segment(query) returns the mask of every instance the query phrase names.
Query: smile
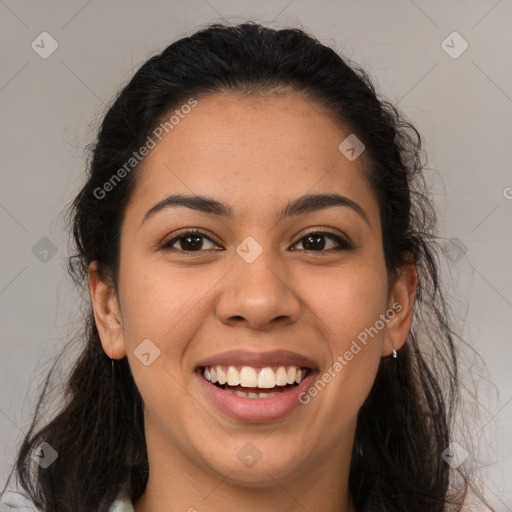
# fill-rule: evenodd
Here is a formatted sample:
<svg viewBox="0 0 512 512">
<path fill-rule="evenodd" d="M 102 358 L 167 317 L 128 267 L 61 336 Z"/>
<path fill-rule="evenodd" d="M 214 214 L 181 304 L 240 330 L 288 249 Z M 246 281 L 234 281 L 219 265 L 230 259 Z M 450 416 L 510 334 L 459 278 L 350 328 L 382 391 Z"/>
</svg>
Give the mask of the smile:
<svg viewBox="0 0 512 512">
<path fill-rule="evenodd" d="M 308 375 L 309 369 L 295 366 L 266 367 L 260 368 L 248 366 L 238 367 L 232 365 L 226 366 L 217 365 L 204 368 L 202 374 L 204 379 L 222 389 L 243 398 L 256 399 L 269 398 L 278 395 L 284 391 L 292 389 L 302 382 Z M 275 389 L 275 392 L 265 391 L 269 389 Z"/>
<path fill-rule="evenodd" d="M 202 367 L 196 371 L 201 392 L 209 403 L 213 406 L 216 413 L 220 413 L 238 422 L 258 424 L 281 420 L 296 410 L 307 410 L 310 406 L 306 406 L 298 399 L 313 383 L 319 371 L 309 368 L 290 366 L 268 367 L 257 367 L 243 366 L 239 368 L 232 366 L 214 366 Z"/>
</svg>

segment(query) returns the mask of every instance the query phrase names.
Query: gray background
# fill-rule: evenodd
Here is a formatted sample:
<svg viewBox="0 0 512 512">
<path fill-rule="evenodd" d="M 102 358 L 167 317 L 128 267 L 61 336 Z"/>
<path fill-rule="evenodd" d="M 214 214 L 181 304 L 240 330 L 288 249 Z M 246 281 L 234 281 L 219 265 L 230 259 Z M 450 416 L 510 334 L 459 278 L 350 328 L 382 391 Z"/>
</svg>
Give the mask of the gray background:
<svg viewBox="0 0 512 512">
<path fill-rule="evenodd" d="M 380 93 L 399 106 L 422 134 L 428 156 L 427 173 L 438 206 L 440 242 L 446 251 L 445 275 L 452 278 L 450 289 L 463 334 L 487 364 L 487 370 L 470 361 L 464 375 L 488 375 L 495 386 L 484 381 L 477 389 L 484 407 L 480 419 L 472 420 L 473 430 L 469 440 L 459 439 L 474 465 L 481 466 L 484 491 L 498 511 L 512 511 L 512 448 L 508 434 L 512 430 L 511 327 L 512 300 L 511 243 L 512 196 L 511 153 L 512 74 L 510 64 L 512 5 L 510 0 L 453 1 L 397 0 L 388 1 L 294 0 L 249 2 L 231 0 L 153 1 L 26 1 L 0 0 L 0 34 L 1 178 L 0 201 L 1 250 L 0 293 L 1 337 L 0 376 L 0 483 L 3 488 L 17 446 L 28 427 L 41 383 L 54 357 L 77 328 L 78 295 L 66 275 L 67 235 L 63 228 L 62 210 L 80 189 L 84 165 L 83 147 L 93 140 L 95 128 L 113 94 L 149 56 L 205 23 L 226 19 L 236 23 L 248 18 L 278 27 L 300 26 L 367 69 Z M 44 60 L 30 45 L 45 38 L 44 51 L 51 49 L 48 36 L 37 37 L 47 31 L 58 44 L 57 50 Z M 453 36 L 447 40 L 452 56 L 443 49 L 442 42 L 456 30 L 469 45 L 465 52 L 453 59 L 464 43 Z"/>
</svg>

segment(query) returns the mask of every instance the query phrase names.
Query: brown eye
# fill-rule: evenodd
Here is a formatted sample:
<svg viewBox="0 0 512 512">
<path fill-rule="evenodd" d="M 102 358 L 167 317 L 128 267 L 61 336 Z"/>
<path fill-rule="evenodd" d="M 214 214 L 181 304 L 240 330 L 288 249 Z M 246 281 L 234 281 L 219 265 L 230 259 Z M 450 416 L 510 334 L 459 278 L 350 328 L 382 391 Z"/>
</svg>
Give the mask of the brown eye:
<svg viewBox="0 0 512 512">
<path fill-rule="evenodd" d="M 324 231 L 319 231 L 309 233 L 300 239 L 295 245 L 302 243 L 304 250 L 316 252 L 323 252 L 327 245 L 324 239 L 329 239 L 334 241 L 336 245 L 327 249 L 328 250 L 348 250 L 353 248 L 352 244 L 343 238 L 333 233 Z"/>
<path fill-rule="evenodd" d="M 211 243 L 215 247 L 217 247 L 212 240 L 200 231 L 190 230 L 180 234 L 165 242 L 161 245 L 161 249 L 172 250 L 176 250 L 184 252 L 203 252 L 200 250 L 204 249 L 204 239 Z M 180 247 L 172 247 L 178 243 Z M 211 248 L 207 248 L 206 250 L 211 250 Z"/>
<path fill-rule="evenodd" d="M 296 243 L 294 247 L 302 242 L 302 249 L 291 248 L 292 251 L 302 250 L 310 252 L 322 252 L 348 250 L 352 249 L 353 245 L 346 239 L 334 233 L 325 231 L 315 231 L 304 236 Z M 208 236 L 201 231 L 197 230 L 188 230 L 177 235 L 161 244 L 160 248 L 164 250 L 169 250 L 187 253 L 197 252 L 201 252 L 214 249 L 218 247 Z M 213 245 L 205 248 L 205 242 Z M 331 248 L 326 240 L 330 240 Z M 334 246 L 331 245 L 334 241 Z"/>
</svg>

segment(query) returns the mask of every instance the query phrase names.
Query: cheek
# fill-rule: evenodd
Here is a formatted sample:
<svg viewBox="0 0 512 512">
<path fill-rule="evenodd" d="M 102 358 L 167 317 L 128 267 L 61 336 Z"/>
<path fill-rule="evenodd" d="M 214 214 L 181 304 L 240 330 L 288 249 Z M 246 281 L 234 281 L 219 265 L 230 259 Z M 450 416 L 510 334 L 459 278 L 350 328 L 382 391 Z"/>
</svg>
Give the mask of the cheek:
<svg viewBox="0 0 512 512">
<path fill-rule="evenodd" d="M 184 388 L 187 376 L 183 364 L 184 357 L 190 342 L 204 323 L 204 316 L 209 308 L 207 291 L 213 287 L 216 281 L 198 270 L 186 272 L 169 268 L 169 265 L 158 264 L 145 261 L 138 264 L 135 258 L 131 261 L 126 261 L 120 273 L 122 289 L 120 289 L 127 355 L 133 376 L 148 413 L 163 425 L 170 420 L 165 411 L 180 410 L 191 405 Z M 148 366 L 137 356 L 141 354 L 139 347 L 144 340 L 151 340 L 146 351 L 150 353 Z"/>
<path fill-rule="evenodd" d="M 358 264 L 341 266 L 328 272 L 324 270 L 319 272 L 301 273 L 300 282 L 301 294 L 306 304 L 319 318 L 325 329 L 325 337 L 330 340 L 332 348 L 340 351 L 363 331 L 374 324 L 385 310 L 387 300 L 388 286 L 385 268 L 377 262 L 373 264 L 363 265 Z"/>
<path fill-rule="evenodd" d="M 308 279 L 303 278 L 304 290 L 308 290 L 308 305 L 319 319 L 316 323 L 322 330 L 332 358 L 319 377 L 325 385 L 318 383 L 315 393 L 332 406 L 319 412 L 323 420 L 332 424 L 345 423 L 356 416 L 359 409 L 371 388 L 380 362 L 385 329 L 380 315 L 385 313 L 386 309 L 388 289 L 387 276 L 384 266 L 377 261 L 373 264 L 338 267 L 335 272 Z"/>
<path fill-rule="evenodd" d="M 156 410 L 165 410 L 168 406 L 179 407 L 185 404 L 182 390 L 190 376 L 187 372 L 191 371 L 187 364 L 187 356 L 195 338 L 204 326 L 205 319 L 212 314 L 215 287 L 222 275 L 212 271 L 207 272 L 198 268 L 179 268 L 166 262 L 138 261 L 134 256 L 130 261 L 126 261 L 123 267 L 121 297 L 125 330 L 125 338 L 126 350 L 134 378 L 147 407 L 151 409 L 153 404 Z M 158 355 L 149 366 L 145 366 L 137 357 L 140 344 L 148 338 L 157 348 L 153 349 Z"/>
<path fill-rule="evenodd" d="M 128 331 L 136 335 L 136 339 L 130 341 L 133 345 L 141 336 L 154 339 L 159 344 L 160 348 L 165 350 L 178 348 L 182 339 L 187 337 L 187 333 L 192 332 L 200 323 L 201 318 L 198 312 L 202 305 L 206 292 L 214 285 L 214 280 L 209 278 L 208 274 L 191 271 L 187 272 L 174 269 L 170 269 L 168 265 L 152 264 L 146 261 L 139 266 L 143 271 L 136 272 L 135 265 L 126 264 L 124 270 L 122 301 L 123 307 L 123 315 Z"/>
</svg>

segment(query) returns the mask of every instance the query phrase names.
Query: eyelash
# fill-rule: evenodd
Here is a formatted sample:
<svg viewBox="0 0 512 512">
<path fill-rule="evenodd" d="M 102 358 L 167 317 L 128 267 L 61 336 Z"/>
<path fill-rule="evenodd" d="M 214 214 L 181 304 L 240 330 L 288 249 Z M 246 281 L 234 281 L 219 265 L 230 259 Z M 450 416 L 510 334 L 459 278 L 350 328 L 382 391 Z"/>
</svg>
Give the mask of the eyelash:
<svg viewBox="0 0 512 512">
<path fill-rule="evenodd" d="M 294 246 L 311 235 L 320 235 L 333 240 L 340 246 L 337 248 L 325 250 L 325 249 L 318 251 L 303 249 L 300 251 L 322 253 L 334 251 L 348 251 L 354 249 L 353 245 L 349 240 L 342 237 L 337 234 L 327 231 L 318 230 L 314 231 L 311 231 L 303 235 L 297 242 L 293 244 Z M 205 238 L 214 244 L 216 243 L 202 231 L 195 229 L 188 229 L 180 233 L 179 233 L 171 239 L 163 242 L 159 247 L 163 250 L 178 251 L 187 254 L 199 253 L 208 251 L 209 250 L 188 251 L 171 247 L 181 239 L 185 238 L 189 235 L 199 235 Z"/>
</svg>

